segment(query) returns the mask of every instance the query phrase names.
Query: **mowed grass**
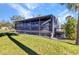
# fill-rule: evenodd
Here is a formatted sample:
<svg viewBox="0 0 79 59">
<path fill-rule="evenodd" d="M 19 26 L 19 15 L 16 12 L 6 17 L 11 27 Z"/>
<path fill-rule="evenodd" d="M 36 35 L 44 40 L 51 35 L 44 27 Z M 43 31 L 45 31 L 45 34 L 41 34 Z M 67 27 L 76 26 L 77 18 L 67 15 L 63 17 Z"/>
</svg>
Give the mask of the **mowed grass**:
<svg viewBox="0 0 79 59">
<path fill-rule="evenodd" d="M 31 35 L 24 34 L 21 34 L 17 35 L 8 37 L 7 35 L 0 37 L 0 54 L 3 55 L 27 55 L 25 54 L 29 55 L 27 54 L 32 54 L 35 52 L 36 53 L 40 55 L 58 55 L 69 54 L 67 55 L 72 54 L 79 54 L 79 46 L 78 45 L 74 45 L 74 40 L 73 42 L 70 40 L 71 41 L 67 40 L 63 40 L 51 39 L 39 36 Z M 14 39 L 15 41 L 14 43 L 11 39 Z M 31 53 L 32 51 L 33 53 Z"/>
</svg>

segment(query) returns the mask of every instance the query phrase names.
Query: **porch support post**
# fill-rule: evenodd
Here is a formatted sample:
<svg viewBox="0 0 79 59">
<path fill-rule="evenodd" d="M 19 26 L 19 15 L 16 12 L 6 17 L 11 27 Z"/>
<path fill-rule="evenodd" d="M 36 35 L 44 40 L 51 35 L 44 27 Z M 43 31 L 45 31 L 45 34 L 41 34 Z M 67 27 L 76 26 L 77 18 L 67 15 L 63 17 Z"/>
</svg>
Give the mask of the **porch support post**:
<svg viewBox="0 0 79 59">
<path fill-rule="evenodd" d="M 15 20 L 14 24 L 15 22 L 14 29 L 15 27 L 15 32 L 17 32 L 17 28 L 16 25 L 17 27 L 17 22 Z"/>
<path fill-rule="evenodd" d="M 54 18 L 55 17 L 51 16 L 51 38 L 55 37 L 54 36 Z"/>
<path fill-rule="evenodd" d="M 39 19 L 39 37 L 40 35 L 40 17 Z"/>
<path fill-rule="evenodd" d="M 31 22 L 30 20 L 30 22 L 29 33 L 30 35 L 32 31 L 31 28 L 31 24 L 32 26 Z"/>
<path fill-rule="evenodd" d="M 31 30 L 31 20 L 30 22 L 30 32 Z"/>
</svg>

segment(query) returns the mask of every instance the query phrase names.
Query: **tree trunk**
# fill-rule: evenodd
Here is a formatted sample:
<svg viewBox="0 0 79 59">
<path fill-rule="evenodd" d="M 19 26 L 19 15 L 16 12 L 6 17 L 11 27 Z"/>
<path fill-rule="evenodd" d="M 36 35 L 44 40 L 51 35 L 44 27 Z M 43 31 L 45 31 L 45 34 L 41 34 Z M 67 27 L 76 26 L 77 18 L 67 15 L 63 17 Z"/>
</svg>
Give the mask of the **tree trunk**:
<svg viewBox="0 0 79 59">
<path fill-rule="evenodd" d="M 78 16 L 77 27 L 77 35 L 76 44 L 79 45 L 79 9 L 78 12 Z"/>
</svg>

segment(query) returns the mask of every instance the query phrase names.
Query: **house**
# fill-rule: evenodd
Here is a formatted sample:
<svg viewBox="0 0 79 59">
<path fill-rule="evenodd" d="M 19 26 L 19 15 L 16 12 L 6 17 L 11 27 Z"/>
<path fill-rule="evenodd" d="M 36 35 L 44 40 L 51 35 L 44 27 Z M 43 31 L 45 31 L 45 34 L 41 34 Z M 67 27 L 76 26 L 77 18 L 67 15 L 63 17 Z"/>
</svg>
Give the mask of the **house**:
<svg viewBox="0 0 79 59">
<path fill-rule="evenodd" d="M 19 21 L 15 21 L 15 26 L 16 32 L 21 33 L 33 34 L 37 35 L 41 35 L 53 37 L 56 36 L 56 34 L 55 36 L 56 31 L 59 27 L 58 19 L 53 15 L 47 15 L 45 16 L 41 16 L 27 19 Z"/>
</svg>

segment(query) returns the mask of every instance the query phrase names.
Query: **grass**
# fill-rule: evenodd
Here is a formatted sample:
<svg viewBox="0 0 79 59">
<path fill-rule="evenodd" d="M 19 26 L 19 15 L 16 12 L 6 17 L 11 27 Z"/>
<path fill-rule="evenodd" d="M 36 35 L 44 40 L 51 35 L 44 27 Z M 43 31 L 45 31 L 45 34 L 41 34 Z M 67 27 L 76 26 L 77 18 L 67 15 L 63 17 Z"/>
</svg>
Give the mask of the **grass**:
<svg viewBox="0 0 79 59">
<path fill-rule="evenodd" d="M 15 35 L 11 34 L 13 35 L 9 34 L 5 34 L 5 35 L 0 37 L 0 54 L 3 55 L 23 55 L 28 54 L 26 55 L 30 54 L 29 55 L 35 54 L 38 55 L 36 54 L 45 55 L 59 55 L 68 54 L 66 55 L 75 54 L 79 54 L 79 46 L 74 44 L 76 42 L 69 40 L 64 40 L 52 39 L 46 38 L 39 36 L 30 35 L 24 34 Z"/>
</svg>

